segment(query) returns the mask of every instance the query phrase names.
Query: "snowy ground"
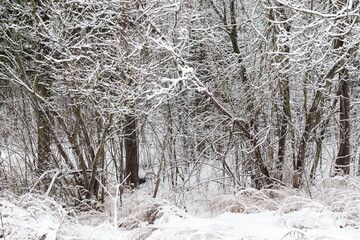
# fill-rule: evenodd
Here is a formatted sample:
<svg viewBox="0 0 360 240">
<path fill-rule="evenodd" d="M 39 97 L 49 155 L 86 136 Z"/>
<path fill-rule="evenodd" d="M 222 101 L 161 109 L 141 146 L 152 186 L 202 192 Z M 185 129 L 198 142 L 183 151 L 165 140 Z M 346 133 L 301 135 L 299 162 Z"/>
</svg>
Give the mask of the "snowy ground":
<svg viewBox="0 0 360 240">
<path fill-rule="evenodd" d="M 326 178 L 311 189 L 311 199 L 307 194 L 286 189 L 278 190 L 259 190 L 249 189 L 240 191 L 233 195 L 223 195 L 211 198 L 207 203 L 198 204 L 189 200 L 188 205 L 194 207 L 188 212 L 175 206 L 168 201 L 159 199 L 152 199 L 141 190 L 136 193 L 124 198 L 122 207 L 115 210 L 110 198 L 106 209 L 101 212 L 97 211 L 75 212 L 65 209 L 49 197 L 28 194 L 19 198 L 3 192 L 0 201 L 0 239 L 39 239 L 43 240 L 68 239 L 104 239 L 139 240 L 143 239 L 156 240 L 215 240 L 219 239 L 232 240 L 360 240 L 360 183 L 358 178 Z"/>
</svg>

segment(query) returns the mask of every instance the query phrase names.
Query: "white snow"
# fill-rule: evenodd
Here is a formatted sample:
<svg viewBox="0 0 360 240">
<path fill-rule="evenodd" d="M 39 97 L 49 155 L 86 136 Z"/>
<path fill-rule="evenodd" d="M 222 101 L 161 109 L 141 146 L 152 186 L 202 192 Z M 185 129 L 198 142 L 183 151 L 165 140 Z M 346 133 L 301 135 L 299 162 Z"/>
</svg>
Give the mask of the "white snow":
<svg viewBox="0 0 360 240">
<path fill-rule="evenodd" d="M 77 239 L 102 240 L 118 239 L 125 240 L 138 240 L 142 239 L 155 240 L 293 240 L 360 240 L 360 188 L 359 179 L 338 177 L 326 179 L 310 188 L 312 199 L 303 192 L 289 189 L 267 190 L 244 189 L 232 195 L 221 195 L 211 198 L 205 205 L 196 203 L 198 195 L 193 195 L 193 203 L 190 199 L 187 204 L 202 209 L 193 213 L 189 213 L 162 199 L 153 199 L 147 193 L 148 189 L 142 189 L 123 195 L 123 205 L 117 211 L 115 215 L 109 203 L 102 211 L 89 211 L 75 212 L 70 209 L 65 209 L 51 198 L 42 195 L 28 194 L 18 197 L 2 192 L 0 200 L 0 239 L 40 239 L 44 240 Z M 113 216 L 119 216 L 116 221 Z"/>
</svg>

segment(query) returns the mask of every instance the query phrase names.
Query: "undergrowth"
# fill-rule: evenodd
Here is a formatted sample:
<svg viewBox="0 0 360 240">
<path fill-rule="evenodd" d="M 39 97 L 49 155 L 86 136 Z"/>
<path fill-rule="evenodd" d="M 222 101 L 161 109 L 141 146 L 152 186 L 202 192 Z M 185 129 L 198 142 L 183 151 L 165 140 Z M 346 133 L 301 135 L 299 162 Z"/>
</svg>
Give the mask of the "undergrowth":
<svg viewBox="0 0 360 240">
<path fill-rule="evenodd" d="M 117 239 L 121 231 L 128 240 L 156 239 L 168 239 L 172 236 L 176 239 L 222 239 L 220 232 L 225 232 L 229 229 L 209 229 L 205 231 L 202 227 L 193 226 L 183 229 L 164 230 L 162 226 L 168 223 L 185 221 L 193 219 L 192 214 L 172 203 L 168 200 L 151 198 L 146 189 L 140 189 L 133 192 L 125 192 L 122 196 L 121 201 L 116 206 L 111 201 L 120 201 L 118 198 L 108 198 L 102 208 L 84 211 L 79 211 L 73 208 L 68 208 L 56 202 L 53 198 L 37 194 L 25 194 L 19 197 L 4 190 L 0 192 L 0 239 L 30 239 L 55 240 L 81 238 L 81 234 L 87 233 L 87 239 L 99 239 L 100 229 L 111 229 L 114 233 L 114 238 L 107 239 Z M 303 192 L 287 188 L 258 190 L 254 189 L 247 189 L 241 190 L 234 194 L 216 196 L 203 201 L 203 211 L 214 217 L 218 216 L 227 212 L 234 213 L 248 214 L 259 213 L 267 211 L 279 217 L 276 225 L 292 229 L 280 240 L 309 239 L 306 235 L 306 229 L 325 229 L 333 227 L 353 229 L 360 229 L 360 183 L 359 178 L 351 177 L 334 177 L 324 179 L 311 187 L 312 199 Z M 253 236 L 246 236 L 238 239 L 258 239 Z M 162 234 L 167 234 L 168 238 L 156 238 Z M 193 202 L 198 203 L 201 199 L 194 197 Z M 91 231 L 85 229 L 92 227 Z"/>
</svg>

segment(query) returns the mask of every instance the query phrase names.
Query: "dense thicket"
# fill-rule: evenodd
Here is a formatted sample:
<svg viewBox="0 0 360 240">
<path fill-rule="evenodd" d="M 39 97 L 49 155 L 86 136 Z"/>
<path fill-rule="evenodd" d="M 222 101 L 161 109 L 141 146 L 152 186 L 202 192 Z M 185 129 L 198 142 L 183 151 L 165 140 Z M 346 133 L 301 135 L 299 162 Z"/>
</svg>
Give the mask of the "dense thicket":
<svg viewBox="0 0 360 240">
<path fill-rule="evenodd" d="M 314 178 L 338 174 L 357 174 L 359 170 L 358 80 L 359 62 L 357 54 L 360 41 L 359 2 L 347 0 L 328 1 L 262 0 L 162 0 L 158 1 L 122 0 L 0 0 L 0 62 L 1 176 L 5 187 L 22 192 L 37 189 L 63 198 L 68 201 L 96 198 L 102 201 L 109 185 L 126 183 L 135 186 L 147 180 L 153 180 L 155 197 L 160 186 L 186 190 L 201 184 L 228 185 L 235 188 L 249 186 L 259 188 L 286 185 L 298 188 L 308 186 Z"/>
</svg>

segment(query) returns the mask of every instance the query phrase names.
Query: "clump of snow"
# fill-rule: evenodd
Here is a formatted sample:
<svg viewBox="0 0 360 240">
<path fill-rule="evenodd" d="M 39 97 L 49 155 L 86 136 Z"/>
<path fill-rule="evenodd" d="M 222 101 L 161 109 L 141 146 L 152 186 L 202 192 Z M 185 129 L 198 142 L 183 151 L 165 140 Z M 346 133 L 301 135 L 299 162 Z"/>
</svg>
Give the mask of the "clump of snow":
<svg viewBox="0 0 360 240">
<path fill-rule="evenodd" d="M 67 210 L 53 199 L 44 195 L 30 194 L 26 194 L 19 198 L 12 195 L 4 196 L 6 194 L 1 194 L 0 201 L 0 224 L 1 230 L 0 235 L 0 239 L 58 240 L 67 239 L 102 239 L 106 240 L 115 239 L 125 239 L 119 230 L 114 228 L 108 219 L 103 213 L 94 211 L 78 212 Z"/>
<path fill-rule="evenodd" d="M 52 199 L 44 196 L 27 194 L 16 200 L 12 203 L 1 197 L 0 202 L 1 221 L 3 238 L 8 239 L 32 239 L 55 240 L 57 235 L 66 216 L 66 213 L 62 206 L 57 203 Z"/>
</svg>

